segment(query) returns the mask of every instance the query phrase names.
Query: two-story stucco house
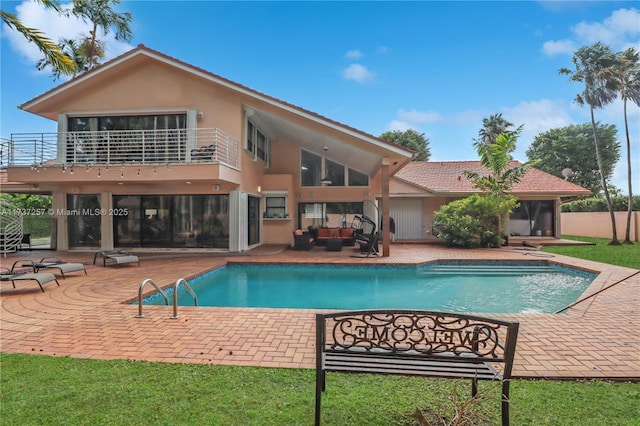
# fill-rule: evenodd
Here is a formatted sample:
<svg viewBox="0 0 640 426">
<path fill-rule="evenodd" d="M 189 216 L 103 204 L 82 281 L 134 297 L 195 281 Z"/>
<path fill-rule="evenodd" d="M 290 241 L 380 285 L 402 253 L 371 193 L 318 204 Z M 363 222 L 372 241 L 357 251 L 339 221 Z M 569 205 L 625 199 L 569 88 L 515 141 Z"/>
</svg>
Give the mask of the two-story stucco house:
<svg viewBox="0 0 640 426">
<path fill-rule="evenodd" d="M 412 158 L 412 151 L 264 94 L 140 45 L 136 48 L 19 106 L 26 111 L 58 122 L 58 133 L 12 136 L 12 149 L 26 154 L 27 162 L 13 161 L 8 170 L 8 179 L 52 195 L 57 232 L 57 249 L 170 248 L 206 248 L 239 252 L 264 243 L 291 243 L 293 230 L 299 227 L 349 225 L 355 215 L 384 213 L 377 200 L 388 199 L 389 178 Z M 388 255 L 388 237 L 384 248 Z"/>
</svg>

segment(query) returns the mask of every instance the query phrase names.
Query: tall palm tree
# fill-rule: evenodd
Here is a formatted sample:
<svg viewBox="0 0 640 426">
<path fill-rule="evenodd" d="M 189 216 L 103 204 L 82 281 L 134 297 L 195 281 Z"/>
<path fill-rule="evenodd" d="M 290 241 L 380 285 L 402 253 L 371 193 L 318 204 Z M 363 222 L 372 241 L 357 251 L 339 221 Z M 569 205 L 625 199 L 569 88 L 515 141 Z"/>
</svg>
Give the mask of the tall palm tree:
<svg viewBox="0 0 640 426">
<path fill-rule="evenodd" d="M 572 61 L 575 67 L 575 71 L 565 68 L 559 70 L 560 74 L 569 75 L 570 81 L 584 83 L 584 90 L 576 95 L 575 102 L 583 107 L 585 103 L 589 104 L 596 158 L 598 164 L 602 186 L 610 214 L 612 225 L 612 239 L 609 245 L 619 245 L 617 234 L 614 210 L 603 169 L 603 162 L 597 136 L 594 109 L 603 107 L 614 100 L 618 95 L 612 80 L 617 59 L 609 46 L 598 42 L 590 46 L 583 46 L 575 52 Z"/>
<path fill-rule="evenodd" d="M 118 5 L 121 0 L 74 0 L 74 5 L 71 13 L 84 21 L 92 24 L 92 28 L 90 31 L 90 47 L 88 70 L 93 68 L 98 64 L 99 50 L 98 31 L 100 29 L 103 35 L 109 34 L 114 27 L 116 40 L 130 41 L 132 37 L 130 25 L 132 20 L 132 14 L 128 12 L 122 13 L 118 13 L 113 10 L 112 5 Z"/>
<path fill-rule="evenodd" d="M 630 232 L 633 200 L 632 189 L 631 147 L 629 132 L 627 110 L 627 101 L 630 100 L 635 104 L 640 106 L 640 53 L 632 47 L 626 50 L 618 53 L 618 61 L 615 69 L 614 80 L 617 90 L 623 101 L 627 155 L 628 183 L 628 206 L 625 236 L 623 244 L 633 244 L 630 238 Z"/>
<path fill-rule="evenodd" d="M 500 133 L 511 131 L 511 128 L 515 125 L 503 118 L 501 113 L 497 113 L 483 119 L 483 127 L 478 131 L 479 138 L 473 141 L 474 143 L 493 144 Z"/>
<path fill-rule="evenodd" d="M 464 171 L 465 176 L 472 180 L 474 187 L 494 197 L 503 206 L 511 206 L 510 201 L 514 198 L 509 193 L 515 183 L 518 183 L 529 169 L 537 164 L 538 160 L 532 160 L 513 166 L 511 153 L 515 150 L 517 140 L 522 129 L 521 125 L 516 131 L 504 132 L 500 133 L 490 145 L 481 140 L 474 141 L 474 145 L 479 156 L 481 165 L 487 170 L 488 174 L 484 175 L 474 171 Z M 501 207 L 498 219 L 498 246 L 500 246 L 503 233 L 503 225 L 506 221 L 506 216 L 510 213 L 510 209 Z"/>
<path fill-rule="evenodd" d="M 62 74 L 72 75 L 76 70 L 74 62 L 68 56 L 64 54 L 61 48 L 51 40 L 45 36 L 43 32 L 34 28 L 27 27 L 13 14 L 0 10 L 0 15 L 3 21 L 8 27 L 21 33 L 29 42 L 33 42 L 43 54 L 52 67 Z M 62 11 L 57 0 L 34 0 L 58 12 Z"/>
</svg>

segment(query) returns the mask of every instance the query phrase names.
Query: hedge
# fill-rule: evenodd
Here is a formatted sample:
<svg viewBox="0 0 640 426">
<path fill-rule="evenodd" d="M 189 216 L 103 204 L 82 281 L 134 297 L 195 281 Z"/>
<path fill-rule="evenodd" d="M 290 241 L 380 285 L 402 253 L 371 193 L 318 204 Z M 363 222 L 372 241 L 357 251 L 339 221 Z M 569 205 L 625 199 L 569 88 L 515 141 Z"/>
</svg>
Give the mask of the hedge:
<svg viewBox="0 0 640 426">
<path fill-rule="evenodd" d="M 605 198 L 586 198 L 581 200 L 565 203 L 561 207 L 561 212 L 609 212 Z M 617 196 L 612 198 L 614 208 L 614 211 L 628 211 L 628 196 Z M 636 211 L 640 211 L 640 196 L 633 196 L 632 210 Z"/>
</svg>

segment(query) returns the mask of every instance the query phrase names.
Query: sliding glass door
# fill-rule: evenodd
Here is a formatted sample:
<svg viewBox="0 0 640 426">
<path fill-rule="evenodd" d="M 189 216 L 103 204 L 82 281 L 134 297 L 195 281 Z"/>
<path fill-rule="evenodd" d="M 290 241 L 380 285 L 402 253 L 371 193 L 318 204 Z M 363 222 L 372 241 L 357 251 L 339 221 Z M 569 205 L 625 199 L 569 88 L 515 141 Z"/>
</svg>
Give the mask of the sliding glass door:
<svg viewBox="0 0 640 426">
<path fill-rule="evenodd" d="M 113 196 L 113 204 L 116 209 L 127 209 L 128 216 L 114 216 L 114 243 L 116 247 L 142 247 L 165 248 L 191 247 L 210 248 L 229 248 L 229 201 L 227 195 L 129 195 L 129 196 Z"/>
</svg>

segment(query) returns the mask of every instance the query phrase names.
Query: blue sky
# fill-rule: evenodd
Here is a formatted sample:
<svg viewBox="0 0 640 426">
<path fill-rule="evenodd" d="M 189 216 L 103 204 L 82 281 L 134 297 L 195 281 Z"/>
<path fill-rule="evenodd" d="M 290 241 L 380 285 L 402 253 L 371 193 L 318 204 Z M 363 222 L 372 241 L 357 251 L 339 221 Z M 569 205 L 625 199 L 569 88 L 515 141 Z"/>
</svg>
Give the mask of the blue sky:
<svg viewBox="0 0 640 426">
<path fill-rule="evenodd" d="M 573 1 L 561 2 L 507 1 L 338 2 L 123 1 L 116 9 L 133 13 L 133 39 L 129 44 L 115 41 L 112 34 L 106 37 L 108 59 L 141 44 L 252 88 L 375 135 L 385 131 L 411 128 L 423 133 L 430 140 L 431 160 L 477 160 L 472 144 L 485 117 L 498 112 L 516 125 L 525 125 L 514 158 L 526 161 L 525 151 L 536 135 L 553 128 L 589 122 L 589 110 L 572 103 L 581 86 L 558 74 L 559 67 L 572 67 L 571 54 L 579 47 L 601 40 L 617 51 L 633 46 L 640 50 L 640 8 L 635 1 Z M 40 53 L 20 36 L 3 26 L 1 41 L 0 89 L 1 93 L 0 137 L 7 138 L 14 132 L 55 132 L 57 124 L 16 109 L 21 104 L 61 83 L 34 69 Z M 86 24 L 56 16 L 32 1 L 15 2 L 2 0 L 2 10 L 17 14 L 26 25 L 41 29 L 53 40 L 89 32 Z M 628 106 L 632 147 L 634 193 L 640 193 L 640 107 Z M 625 146 L 621 101 L 596 112 L 596 120 L 617 125 L 619 141 Z M 626 192 L 626 153 L 625 149 L 611 182 Z"/>
</svg>

